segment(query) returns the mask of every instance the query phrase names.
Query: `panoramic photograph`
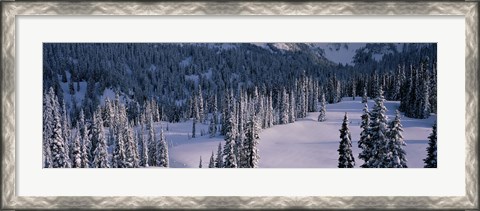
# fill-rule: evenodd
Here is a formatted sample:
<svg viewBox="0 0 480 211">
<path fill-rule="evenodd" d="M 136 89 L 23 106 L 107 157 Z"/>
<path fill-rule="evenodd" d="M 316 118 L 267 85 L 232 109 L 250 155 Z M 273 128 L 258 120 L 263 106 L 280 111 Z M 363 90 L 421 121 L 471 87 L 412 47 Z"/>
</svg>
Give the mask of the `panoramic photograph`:
<svg viewBox="0 0 480 211">
<path fill-rule="evenodd" d="M 437 43 L 43 43 L 43 120 L 42 167 L 47 168 L 437 168 Z"/>
</svg>

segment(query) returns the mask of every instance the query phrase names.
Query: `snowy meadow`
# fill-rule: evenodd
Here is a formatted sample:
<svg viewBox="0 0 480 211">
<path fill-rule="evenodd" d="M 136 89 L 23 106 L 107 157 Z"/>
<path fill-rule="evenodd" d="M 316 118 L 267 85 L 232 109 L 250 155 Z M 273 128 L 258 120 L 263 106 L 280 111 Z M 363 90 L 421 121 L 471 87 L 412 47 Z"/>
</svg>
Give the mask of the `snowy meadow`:
<svg viewBox="0 0 480 211">
<path fill-rule="evenodd" d="M 43 47 L 44 94 L 43 101 L 43 168 L 299 168 L 436 168 L 436 44 L 422 43 L 225 43 L 188 43 L 170 44 L 148 43 L 45 43 Z"/>
<path fill-rule="evenodd" d="M 317 122 L 318 112 L 311 112 L 305 118 L 289 124 L 279 125 L 263 130 L 260 134 L 259 149 L 261 157 L 258 167 L 265 168 L 337 168 L 340 128 L 345 112 L 348 112 L 350 130 L 352 138 L 352 150 L 356 160 L 356 168 L 365 162 L 357 157 L 361 151 L 358 147 L 358 141 L 360 137 L 361 127 L 360 129 L 362 110 L 364 106 L 358 96 L 355 101 L 350 97 L 345 97 L 340 103 L 328 105 L 326 122 Z M 208 164 L 208 159 L 211 155 L 212 149 L 216 149 L 219 143 L 224 143 L 223 137 L 219 136 L 214 137 L 202 136 L 195 139 L 189 139 L 187 135 L 191 132 L 191 121 L 177 124 L 169 124 L 170 130 L 165 133 L 166 138 L 171 141 L 170 155 L 171 167 L 199 167 L 199 156 L 205 159 L 203 164 Z M 426 119 L 416 119 L 402 116 L 403 132 L 408 163 L 410 168 L 423 168 L 428 144 L 428 137 L 432 131 L 431 127 L 437 117 L 433 115 Z M 386 101 L 388 119 L 394 119 L 396 110 L 399 105 L 399 101 Z M 369 107 L 373 107 L 373 100 L 368 100 Z M 207 130 L 208 125 L 202 124 L 200 128 Z M 168 123 L 158 123 L 158 128 L 165 125 Z"/>
</svg>

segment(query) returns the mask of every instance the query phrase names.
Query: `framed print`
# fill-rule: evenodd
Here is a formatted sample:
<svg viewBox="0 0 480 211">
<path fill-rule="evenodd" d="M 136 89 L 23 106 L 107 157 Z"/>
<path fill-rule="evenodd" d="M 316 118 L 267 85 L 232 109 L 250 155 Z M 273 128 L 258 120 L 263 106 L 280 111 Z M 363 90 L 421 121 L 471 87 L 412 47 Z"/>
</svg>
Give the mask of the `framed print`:
<svg viewBox="0 0 480 211">
<path fill-rule="evenodd" d="M 478 209 L 478 2 L 378 2 L 372 3 L 354 2 L 239 2 L 2 2 L 2 209 L 61 208 L 324 208 L 409 208 Z"/>
</svg>

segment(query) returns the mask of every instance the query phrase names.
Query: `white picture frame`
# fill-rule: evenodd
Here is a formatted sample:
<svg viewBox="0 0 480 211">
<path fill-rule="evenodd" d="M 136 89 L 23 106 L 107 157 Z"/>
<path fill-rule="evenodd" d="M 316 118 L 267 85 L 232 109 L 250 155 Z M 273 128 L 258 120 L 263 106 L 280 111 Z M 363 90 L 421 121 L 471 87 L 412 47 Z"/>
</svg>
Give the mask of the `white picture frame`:
<svg viewBox="0 0 480 211">
<path fill-rule="evenodd" d="M 66 2 L 2 2 L 2 112 L 2 209 L 93 208 L 140 208 L 145 207 L 168 208 L 288 208 L 296 207 L 303 208 L 439 208 L 471 209 L 478 208 L 478 137 L 478 3 L 468 2 L 449 3 L 439 2 L 378 2 L 374 3 L 358 2 L 354 3 L 346 2 L 335 3 L 331 2 L 300 2 L 296 3 L 280 2 L 239 2 L 222 3 L 210 2 L 136 2 L 132 3 L 114 2 L 80 2 L 76 3 Z M 465 94 L 466 104 L 465 127 L 466 146 L 465 159 L 465 196 L 338 196 L 334 197 L 316 196 L 157 196 L 152 197 L 138 196 L 120 196 L 116 197 L 96 196 L 54 196 L 36 197 L 16 195 L 16 153 L 15 148 L 16 126 L 16 81 L 16 35 L 16 21 L 18 16 L 30 16 L 45 15 L 208 15 L 459 15 L 465 17 L 465 35 L 466 39 L 465 54 Z"/>
</svg>

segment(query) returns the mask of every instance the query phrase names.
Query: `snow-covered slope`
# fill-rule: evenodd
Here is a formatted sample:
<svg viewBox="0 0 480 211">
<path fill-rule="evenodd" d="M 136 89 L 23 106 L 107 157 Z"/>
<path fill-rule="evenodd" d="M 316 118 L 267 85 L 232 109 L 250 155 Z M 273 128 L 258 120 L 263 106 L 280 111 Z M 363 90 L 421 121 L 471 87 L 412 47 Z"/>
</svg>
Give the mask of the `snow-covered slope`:
<svg viewBox="0 0 480 211">
<path fill-rule="evenodd" d="M 399 43 L 377 43 L 373 44 L 361 43 L 313 43 L 309 45 L 322 49 L 326 58 L 331 61 L 338 64 L 339 63 L 345 65 L 354 65 L 354 58 L 357 54 L 364 53 L 369 53 L 375 61 L 380 61 L 385 54 L 399 52 L 403 49 L 402 48 L 403 44 Z"/>
<path fill-rule="evenodd" d="M 60 86 L 63 92 L 63 99 L 67 106 L 67 109 L 71 108 L 73 103 L 75 101 L 78 108 L 82 105 L 82 102 L 85 97 L 87 87 L 87 83 L 86 81 L 78 82 L 78 88 L 76 82 L 72 84 L 74 84 L 74 89 L 75 91 L 73 95 L 70 94 L 69 89 L 69 85 L 71 78 L 70 73 L 66 72 L 67 78 L 67 82 L 60 82 Z M 115 91 L 110 88 L 106 88 L 99 97 L 99 102 L 102 106 L 103 105 L 106 99 L 113 100 L 115 99 Z M 121 102 L 125 102 L 124 98 L 125 94 L 121 93 L 119 93 L 122 97 Z M 74 100 L 72 98 L 72 97 L 76 99 Z"/>
<path fill-rule="evenodd" d="M 346 65 L 347 64 L 352 65 L 353 63 L 353 58 L 355 55 L 357 50 L 361 48 L 365 47 L 366 43 L 313 43 L 312 46 L 322 49 L 326 58 L 331 61 L 338 64 L 338 63 Z"/>
<path fill-rule="evenodd" d="M 278 168 L 307 167 L 336 168 L 338 163 L 338 154 L 337 150 L 339 146 L 339 131 L 345 112 L 347 112 L 350 122 L 349 127 L 353 142 L 353 151 L 356 161 L 355 168 L 364 163 L 357 158 L 360 151 L 357 145 L 361 133 L 360 125 L 363 106 L 358 100 L 352 101 L 350 97 L 350 101 L 346 99 L 338 104 L 327 105 L 327 121 L 321 122 L 316 121 L 318 113 L 311 113 L 304 119 L 299 120 L 293 124 L 283 125 L 279 125 L 265 130 L 261 133 L 260 150 L 261 154 L 260 167 L 274 167 Z M 431 126 L 436 118 L 432 115 L 429 119 L 423 120 L 403 117 L 402 122 L 404 129 L 403 135 L 407 144 L 406 150 L 407 152 L 408 166 L 418 168 L 424 167 L 422 159 L 426 157 L 427 138 L 431 131 Z M 398 102 L 386 102 L 387 112 L 390 120 L 394 118 L 394 113 L 399 104 Z M 373 101 L 369 101 L 369 107 L 373 108 Z"/>
<path fill-rule="evenodd" d="M 276 51 L 274 50 L 283 51 L 296 51 L 301 50 L 301 49 L 297 43 L 250 43 L 253 45 L 266 49 L 270 51 Z"/>
<path fill-rule="evenodd" d="M 380 61 L 385 54 L 390 53 L 401 51 L 402 44 L 398 43 L 378 43 L 374 44 L 360 43 L 252 43 L 252 44 L 270 51 L 294 51 L 305 50 L 305 48 L 300 47 L 304 44 L 309 47 L 308 49 L 312 51 L 317 53 L 319 57 L 323 57 L 336 64 L 351 65 L 355 64 L 353 58 L 360 53 L 371 53 L 372 58 L 377 61 Z"/>
<path fill-rule="evenodd" d="M 344 113 L 347 112 L 350 122 L 349 126 L 353 141 L 353 152 L 357 163 L 355 167 L 360 166 L 363 162 L 358 159 L 359 150 L 357 144 L 360 132 L 360 117 L 362 113 L 363 105 L 358 97 L 354 102 L 351 98 L 346 98 L 340 103 L 327 105 L 327 122 L 316 122 L 318 113 L 309 113 L 307 118 L 299 120 L 297 122 L 285 125 L 277 125 L 261 132 L 259 144 L 260 156 L 259 166 L 263 168 L 336 168 L 338 161 L 339 130 L 341 125 Z M 212 151 L 216 154 L 218 143 L 224 144 L 223 137 L 218 136 L 210 139 L 207 135 L 190 139 L 192 124 L 191 120 L 183 123 L 169 124 L 169 131 L 166 131 L 166 136 L 171 145 L 169 152 L 170 156 L 171 167 L 198 167 L 200 155 L 203 159 L 203 167 L 207 167 Z M 409 167 L 418 168 L 424 167 L 422 159 L 426 157 L 427 138 L 431 131 L 431 126 L 437 117 L 433 115 L 428 119 L 413 119 L 402 116 L 403 135 L 407 144 L 406 150 Z M 395 110 L 400 102 L 386 102 L 388 118 L 393 119 Z M 202 130 L 207 131 L 208 125 L 198 124 L 197 133 Z M 369 101 L 369 108 L 373 107 L 373 101 Z"/>
</svg>

